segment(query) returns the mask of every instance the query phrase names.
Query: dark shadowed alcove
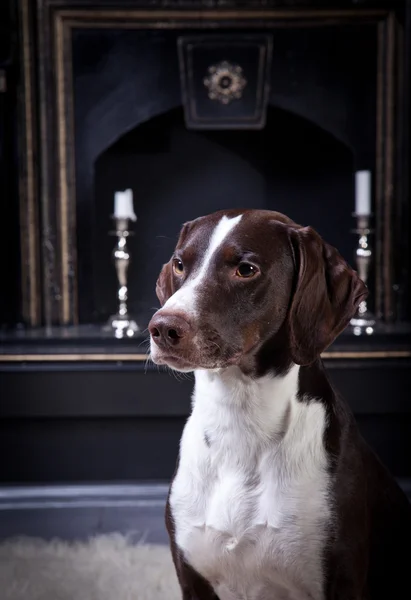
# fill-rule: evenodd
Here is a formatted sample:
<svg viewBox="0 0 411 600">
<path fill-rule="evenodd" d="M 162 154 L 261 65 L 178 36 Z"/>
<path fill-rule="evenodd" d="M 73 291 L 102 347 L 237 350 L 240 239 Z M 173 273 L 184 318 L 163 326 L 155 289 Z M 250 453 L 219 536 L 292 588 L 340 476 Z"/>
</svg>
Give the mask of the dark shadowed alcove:
<svg viewBox="0 0 411 600">
<path fill-rule="evenodd" d="M 154 290 L 159 269 L 172 253 L 181 223 L 218 209 L 234 207 L 273 209 L 285 213 L 299 223 L 315 227 L 329 242 L 338 247 L 348 261 L 352 260 L 354 239 L 350 235 L 353 188 L 353 156 L 349 148 L 323 129 L 298 116 L 277 108 L 270 108 L 266 128 L 260 131 L 192 132 L 185 128 L 181 109 L 172 110 L 133 129 L 100 155 L 95 164 L 94 232 L 93 289 L 95 312 L 93 316 L 96 321 L 104 320 L 115 308 L 115 273 L 109 262 L 114 239 L 108 237 L 114 192 L 130 187 L 134 191 L 135 209 L 138 216 L 134 237 L 130 241 L 133 262 L 130 267 L 130 306 L 145 324 L 157 303 Z"/>
</svg>

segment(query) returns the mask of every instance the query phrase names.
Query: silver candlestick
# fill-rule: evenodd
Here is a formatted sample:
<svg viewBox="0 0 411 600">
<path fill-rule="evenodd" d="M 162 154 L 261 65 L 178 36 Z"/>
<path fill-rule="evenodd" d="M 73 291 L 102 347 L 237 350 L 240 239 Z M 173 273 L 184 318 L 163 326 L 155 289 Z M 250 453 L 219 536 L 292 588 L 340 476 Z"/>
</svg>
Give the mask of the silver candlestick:
<svg viewBox="0 0 411 600">
<path fill-rule="evenodd" d="M 357 222 L 357 227 L 352 231 L 358 235 L 358 244 L 355 252 L 357 269 L 360 278 L 366 285 L 368 279 L 370 266 L 372 259 L 372 250 L 369 243 L 369 237 L 373 231 L 369 226 L 370 215 L 361 215 L 354 213 L 353 215 Z M 349 321 L 355 335 L 361 335 L 364 333 L 368 335 L 373 334 L 376 321 L 374 314 L 368 308 L 366 299 L 360 303 L 355 316 Z"/>
<path fill-rule="evenodd" d="M 117 313 L 109 318 L 107 328 L 113 330 L 115 337 L 120 338 L 125 336 L 130 337 L 134 336 L 139 330 L 137 323 L 129 314 L 127 305 L 128 297 L 128 269 L 130 261 L 130 255 L 127 246 L 127 238 L 134 234 L 129 228 L 129 218 L 119 218 L 112 216 L 115 223 L 115 231 L 109 234 L 117 237 L 117 243 L 112 254 L 116 270 L 118 281 L 117 299 L 118 303 L 118 309 Z"/>
</svg>

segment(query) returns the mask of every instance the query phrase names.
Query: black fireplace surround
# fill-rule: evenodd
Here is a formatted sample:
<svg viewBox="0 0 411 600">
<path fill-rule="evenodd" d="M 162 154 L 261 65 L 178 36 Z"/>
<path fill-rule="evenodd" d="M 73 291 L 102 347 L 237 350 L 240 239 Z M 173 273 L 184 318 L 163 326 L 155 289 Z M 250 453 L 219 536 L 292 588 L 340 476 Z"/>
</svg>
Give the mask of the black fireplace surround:
<svg viewBox="0 0 411 600">
<path fill-rule="evenodd" d="M 354 171 L 365 169 L 372 171 L 372 245 L 374 253 L 369 282 L 371 308 L 379 319 L 374 335 L 356 337 L 347 329 L 323 356 L 332 378 L 352 406 L 363 433 L 398 478 L 411 478 L 411 405 L 407 391 L 411 383 L 411 305 L 409 273 L 409 146 L 411 2 L 337 0 L 196 1 L 19 0 L 10 18 L 10 50 L 6 70 L 11 83 L 0 109 L 2 119 L 15 124 L 1 141 L 1 148 L 18 149 L 15 160 L 7 158 L 9 204 L 5 210 L 9 225 L 2 244 L 9 297 L 0 301 L 0 451 L 14 457 L 0 467 L 0 482 L 168 479 L 172 472 L 182 426 L 189 411 L 191 380 L 178 381 L 148 363 L 145 333 L 131 340 L 117 340 L 102 327 L 116 308 L 116 276 L 111 256 L 115 238 L 109 236 L 115 191 L 132 188 L 137 218 L 130 241 L 130 308 L 143 331 L 157 305 L 155 281 L 162 264 L 171 256 L 182 222 L 218 209 L 234 207 L 266 208 L 284 212 L 299 223 L 313 226 L 354 265 Z M 221 60 L 240 65 L 247 84 L 236 99 L 224 105 L 210 99 L 203 82 L 210 68 Z M 7 254 L 11 251 L 17 262 L 11 270 Z M 21 272 L 21 286 L 15 286 L 16 270 Z M 9 181 L 14 169 L 18 175 L 13 188 Z M 18 116 L 9 108 L 18 100 Z M 3 151 L 0 168 L 7 169 Z"/>
</svg>

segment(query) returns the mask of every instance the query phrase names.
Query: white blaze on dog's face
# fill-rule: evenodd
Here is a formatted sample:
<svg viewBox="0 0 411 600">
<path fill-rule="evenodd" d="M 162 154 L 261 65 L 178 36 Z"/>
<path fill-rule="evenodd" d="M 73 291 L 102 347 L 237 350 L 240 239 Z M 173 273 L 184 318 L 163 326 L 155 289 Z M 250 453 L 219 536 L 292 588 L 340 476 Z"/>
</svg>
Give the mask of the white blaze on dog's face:
<svg viewBox="0 0 411 600">
<path fill-rule="evenodd" d="M 225 240 L 241 220 L 242 215 L 231 218 L 223 216 L 214 229 L 210 238 L 208 246 L 204 254 L 199 256 L 195 266 L 186 276 L 181 286 L 165 303 L 163 307 L 163 311 L 172 310 L 180 310 L 187 316 L 188 320 L 199 318 L 199 301 L 202 291 L 207 284 L 207 279 L 216 275 L 213 272 L 212 259 L 216 253 L 223 244 Z M 184 271 L 184 262 L 176 257 L 182 263 Z M 179 265 L 177 265 L 177 272 L 179 269 Z M 183 256 L 183 251 L 179 254 Z"/>
<path fill-rule="evenodd" d="M 291 361 L 306 365 L 315 359 L 346 325 L 366 293 L 364 285 L 336 251 L 328 245 L 310 228 L 302 228 L 283 215 L 269 211 L 238 211 L 232 210 L 212 214 L 186 224 L 183 228 L 173 257 L 163 268 L 157 283 L 157 294 L 162 306 L 149 323 L 152 360 L 158 364 L 166 364 L 178 370 L 210 369 L 223 368 L 233 364 L 254 368 L 257 354 L 283 353 L 284 366 Z"/>
</svg>

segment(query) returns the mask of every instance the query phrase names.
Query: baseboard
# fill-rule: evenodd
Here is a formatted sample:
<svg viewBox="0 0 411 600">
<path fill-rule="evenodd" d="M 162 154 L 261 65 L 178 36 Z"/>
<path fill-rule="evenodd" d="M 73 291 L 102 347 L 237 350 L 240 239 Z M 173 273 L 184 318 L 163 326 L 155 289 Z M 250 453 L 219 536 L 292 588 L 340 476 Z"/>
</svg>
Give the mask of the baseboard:
<svg viewBox="0 0 411 600">
<path fill-rule="evenodd" d="M 28 536 L 41 537 L 46 539 L 57 538 L 69 540 L 85 539 L 98 534 L 118 532 L 129 536 L 131 540 L 141 543 L 169 543 L 164 522 L 164 512 L 168 489 L 168 484 L 150 484 L 39 486 L 0 487 L 0 538 L 7 538 L 17 536 Z M 399 483 L 411 500 L 411 479 L 400 479 Z"/>
<path fill-rule="evenodd" d="M 138 507 L 164 507 L 168 491 L 168 484 L 107 484 L 103 485 L 61 485 L 0 487 L 0 510 L 55 509 L 75 508 Z"/>
<path fill-rule="evenodd" d="M 68 540 L 79 540 L 105 533 L 120 533 L 128 536 L 133 542 L 144 543 L 169 543 L 164 521 L 164 512 L 168 489 L 168 484 L 125 484 L 121 485 L 26 486 L 0 488 L 0 538 L 8 538 L 18 536 L 30 536 L 48 539 L 57 538 Z"/>
<path fill-rule="evenodd" d="M 106 508 L 139 507 L 144 508 L 149 507 L 153 508 L 157 507 L 164 508 L 168 492 L 169 485 L 165 483 L 158 483 L 154 484 L 111 484 L 89 485 L 57 485 L 0 487 L 0 511 L 14 510 L 82 508 Z M 398 483 L 411 499 L 411 478 L 398 478 Z"/>
</svg>

